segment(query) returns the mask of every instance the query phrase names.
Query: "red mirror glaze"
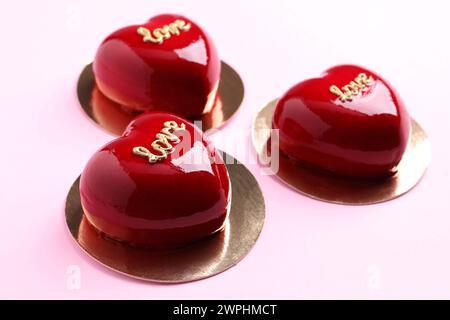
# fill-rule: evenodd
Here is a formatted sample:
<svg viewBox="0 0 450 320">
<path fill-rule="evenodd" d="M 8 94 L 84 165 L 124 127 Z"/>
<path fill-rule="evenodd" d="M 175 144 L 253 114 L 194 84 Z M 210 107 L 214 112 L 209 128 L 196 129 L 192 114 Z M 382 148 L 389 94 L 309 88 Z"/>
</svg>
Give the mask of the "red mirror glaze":
<svg viewBox="0 0 450 320">
<path fill-rule="evenodd" d="M 93 66 L 96 83 L 105 96 L 119 104 L 135 111 L 145 111 L 154 110 L 171 112 L 187 118 L 198 117 L 210 111 L 214 104 L 216 98 L 220 74 L 220 61 L 213 42 L 205 32 L 191 20 L 183 16 L 170 14 L 163 14 L 152 18 L 143 24 L 130 26 L 121 29 L 114 32 L 103 41 L 98 49 Z M 138 33 L 138 28 L 143 27 L 150 31 L 167 26 L 178 20 L 182 20 L 191 25 L 188 31 L 179 30 L 179 35 L 172 35 L 160 43 L 144 42 L 144 36 Z"/>
<path fill-rule="evenodd" d="M 172 114 L 160 112 L 152 112 L 140 116 L 130 123 L 123 136 L 109 143 L 96 152 L 88 162 L 81 176 L 80 187 L 81 202 L 86 216 L 91 224 L 111 238 L 136 245 L 157 248 L 170 248 L 182 246 L 210 235 L 218 231 L 223 227 L 229 210 L 231 193 L 228 172 L 220 156 L 202 132 L 188 121 Z M 160 133 L 165 121 L 174 121 L 180 125 L 185 124 L 185 129 L 173 133 L 181 139 L 178 143 L 172 142 L 173 150 L 166 159 L 150 163 L 148 158 L 135 154 L 133 148 L 139 146 L 146 147 L 155 154 L 161 154 L 150 146 L 156 138 L 156 134 Z"/>
<path fill-rule="evenodd" d="M 391 85 L 374 72 L 357 66 L 341 65 L 327 70 L 320 77 L 304 81 L 289 89 L 277 104 L 273 119 L 273 129 L 279 129 L 280 149 L 287 156 L 302 163 L 347 176 L 368 178 L 389 176 L 393 174 L 405 151 L 410 138 L 410 118 L 402 101 Z M 339 95 L 329 90 L 334 85 L 340 89 L 355 80 L 362 73 L 372 78 L 372 82 L 357 90 L 351 99 L 343 101 Z"/>
</svg>

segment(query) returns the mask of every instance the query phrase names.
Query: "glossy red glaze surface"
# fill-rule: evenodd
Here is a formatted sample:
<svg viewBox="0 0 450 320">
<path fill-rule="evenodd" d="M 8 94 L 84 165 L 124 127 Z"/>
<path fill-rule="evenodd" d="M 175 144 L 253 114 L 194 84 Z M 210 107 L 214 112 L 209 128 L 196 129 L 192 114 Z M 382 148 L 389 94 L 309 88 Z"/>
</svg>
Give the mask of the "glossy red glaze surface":
<svg viewBox="0 0 450 320">
<path fill-rule="evenodd" d="M 152 18 L 144 24 L 129 26 L 116 31 L 107 37 L 101 44 L 98 49 L 93 66 L 96 82 L 100 90 L 110 99 L 126 107 L 136 111 L 147 111 L 154 110 L 171 112 L 187 118 L 197 117 L 210 111 L 216 98 L 220 74 L 220 61 L 215 47 L 209 36 L 196 24 L 186 17 L 170 14 L 163 14 Z M 192 25 L 188 31 L 181 31 L 179 35 L 173 35 L 161 43 L 143 42 L 143 36 L 136 31 L 140 26 L 152 31 L 175 21 L 181 19 Z"/>
<path fill-rule="evenodd" d="M 96 152 L 88 162 L 81 176 L 80 187 L 81 202 L 87 218 L 96 228 L 112 238 L 136 245 L 157 248 L 170 248 L 182 246 L 213 234 L 222 228 L 227 217 L 231 194 L 228 172 L 219 154 L 199 129 L 193 126 L 190 122 L 172 114 L 160 112 L 152 112 L 140 116 L 130 123 L 123 136 L 109 143 Z M 174 120 L 179 124 L 184 123 L 187 129 L 174 132 L 182 140 L 174 146 L 173 152 L 165 160 L 149 163 L 148 158 L 137 155 L 132 152 L 134 147 L 143 146 L 152 150 L 150 144 L 163 127 L 163 122 Z"/>
<path fill-rule="evenodd" d="M 93 117 L 97 123 L 108 131 L 116 135 L 122 135 L 130 122 L 135 118 L 143 114 L 139 112 L 134 112 L 129 110 L 109 99 L 99 90 L 95 85 L 92 91 L 91 102 L 90 100 Z M 206 131 L 211 128 L 218 128 L 224 121 L 224 110 L 220 96 L 218 96 L 211 111 L 195 120 L 201 121 L 202 125 L 202 130 Z"/>
<path fill-rule="evenodd" d="M 277 104 L 273 119 L 273 128 L 279 129 L 279 138 L 280 150 L 289 157 L 300 162 L 342 175 L 367 178 L 388 176 L 393 174 L 405 151 L 410 138 L 410 118 L 402 101 L 391 85 L 374 72 L 357 66 L 343 65 L 326 70 L 321 77 L 307 80 L 296 85 L 287 91 Z M 340 88 L 348 84 L 362 72 L 373 78 L 373 83 L 361 91 L 350 101 L 343 101 L 329 90 L 333 84 Z"/>
</svg>

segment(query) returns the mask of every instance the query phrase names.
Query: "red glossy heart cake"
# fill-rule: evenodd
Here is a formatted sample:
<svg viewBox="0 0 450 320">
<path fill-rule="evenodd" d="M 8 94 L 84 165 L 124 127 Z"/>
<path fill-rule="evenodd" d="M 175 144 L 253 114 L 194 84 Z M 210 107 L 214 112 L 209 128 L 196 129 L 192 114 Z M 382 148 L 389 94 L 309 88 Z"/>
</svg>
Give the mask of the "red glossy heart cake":
<svg viewBox="0 0 450 320">
<path fill-rule="evenodd" d="M 160 112 L 151 112 L 140 116 L 130 123 L 124 134 L 103 147 L 92 156 L 81 175 L 80 188 L 81 201 L 86 217 L 93 226 L 111 238 L 136 245 L 157 248 L 172 248 L 185 245 L 213 234 L 223 228 L 229 210 L 231 193 L 228 171 L 219 154 L 202 132 L 188 121 L 170 113 Z"/>
<path fill-rule="evenodd" d="M 116 31 L 110 35 L 103 41 L 98 49 L 93 65 L 96 84 L 105 96 L 126 108 L 136 111 L 148 111 L 152 110 L 172 112 L 187 118 L 198 117 L 210 111 L 216 102 L 220 73 L 220 61 L 214 45 L 209 36 L 196 24 L 191 20 L 180 15 L 164 14 L 152 18 L 143 24 L 129 26 Z"/>
<path fill-rule="evenodd" d="M 341 175 L 366 178 L 390 176 L 394 174 L 408 144 L 410 135 L 410 118 L 402 101 L 392 86 L 376 73 L 357 66 L 341 65 L 327 70 L 320 77 L 304 81 L 291 88 L 277 103 L 273 119 L 273 129 L 279 129 L 279 143 L 281 152 L 300 163 L 326 170 Z"/>
</svg>

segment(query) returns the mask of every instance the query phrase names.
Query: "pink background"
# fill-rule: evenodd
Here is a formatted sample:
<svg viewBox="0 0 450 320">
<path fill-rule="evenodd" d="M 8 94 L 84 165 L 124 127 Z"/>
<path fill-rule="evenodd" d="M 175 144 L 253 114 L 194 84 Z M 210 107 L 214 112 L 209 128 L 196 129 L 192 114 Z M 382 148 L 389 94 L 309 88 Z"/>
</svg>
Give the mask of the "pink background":
<svg viewBox="0 0 450 320">
<path fill-rule="evenodd" d="M 449 185 L 450 55 L 448 1 L 312 1 L 121 1 L 16 1 L 5 4 L 0 12 L 0 37 L 2 44 L 0 65 L 1 119 L 0 195 L 2 220 L 0 250 L 0 298 L 133 298 L 143 299 L 234 298 L 450 298 L 450 206 Z M 246 96 L 239 114 L 223 130 L 213 136 L 217 146 L 236 155 L 225 135 L 243 137 L 242 144 L 250 151 L 249 132 L 252 119 L 258 110 L 298 81 L 318 74 L 328 67 L 342 63 L 360 64 L 381 73 L 394 84 L 406 102 L 410 112 L 428 132 L 433 146 L 432 162 L 422 182 L 408 194 L 394 201 L 377 205 L 355 207 L 329 204 L 309 199 L 287 188 L 272 177 L 261 175 L 259 166 L 247 164 L 258 180 L 266 198 L 266 223 L 258 243 L 251 252 L 238 266 L 210 279 L 181 285 L 161 285 L 132 280 L 105 269 L 85 255 L 72 240 L 65 226 L 63 209 L 67 191 L 92 153 L 113 137 L 94 124 L 81 112 L 75 93 L 76 81 L 84 65 L 92 59 L 98 45 L 107 34 L 124 25 L 142 22 L 151 16 L 164 12 L 182 13 L 196 21 L 207 30 L 214 40 L 221 56 L 241 73 L 246 86 Z M 72 265 L 80 269 L 80 288 L 66 286 Z M 240 160 L 254 163 L 254 154 L 247 152 Z"/>
</svg>

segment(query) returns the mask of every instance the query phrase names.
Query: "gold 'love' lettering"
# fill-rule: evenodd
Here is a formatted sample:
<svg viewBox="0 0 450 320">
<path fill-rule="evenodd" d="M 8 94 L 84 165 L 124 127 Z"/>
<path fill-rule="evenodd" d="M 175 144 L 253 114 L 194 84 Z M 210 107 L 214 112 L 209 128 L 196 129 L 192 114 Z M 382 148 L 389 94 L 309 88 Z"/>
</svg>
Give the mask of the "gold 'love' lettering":
<svg viewBox="0 0 450 320">
<path fill-rule="evenodd" d="M 133 148 L 133 153 L 142 157 L 147 157 L 150 163 L 154 163 L 158 161 L 166 159 L 168 155 L 173 152 L 174 148 L 171 142 L 176 143 L 180 142 L 180 138 L 172 133 L 178 131 L 185 130 L 185 124 L 178 125 L 175 121 L 166 121 L 163 125 L 163 129 L 156 135 L 156 139 L 150 144 L 152 148 L 160 154 L 154 154 L 148 149 L 144 147 L 140 146 Z"/>
<path fill-rule="evenodd" d="M 341 88 L 341 89 L 335 85 L 330 86 L 330 91 L 334 94 L 338 96 L 342 102 L 350 101 L 364 89 L 368 86 L 372 85 L 374 82 L 373 76 L 368 76 L 364 73 L 360 73 L 355 79 L 348 84 Z"/>
<path fill-rule="evenodd" d="M 150 42 L 158 44 L 161 44 L 164 40 L 168 39 L 173 35 L 179 36 L 181 31 L 188 31 L 192 25 L 190 23 L 186 23 L 184 20 L 178 19 L 173 22 L 169 24 L 159 28 L 154 29 L 153 31 L 148 29 L 144 27 L 139 27 L 136 32 L 143 37 L 143 42 Z"/>
</svg>

